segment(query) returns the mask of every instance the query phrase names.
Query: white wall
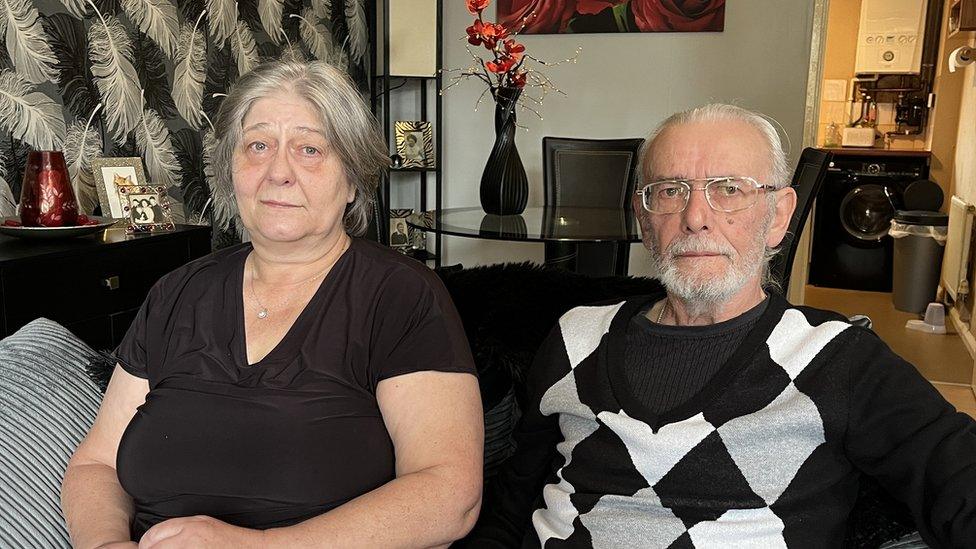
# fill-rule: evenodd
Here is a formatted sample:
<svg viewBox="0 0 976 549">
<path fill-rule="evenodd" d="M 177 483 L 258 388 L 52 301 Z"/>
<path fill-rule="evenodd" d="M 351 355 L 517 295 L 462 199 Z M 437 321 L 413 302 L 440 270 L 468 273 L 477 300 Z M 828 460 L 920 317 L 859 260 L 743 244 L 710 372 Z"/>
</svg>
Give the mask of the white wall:
<svg viewBox="0 0 976 549">
<path fill-rule="evenodd" d="M 643 136 L 659 121 L 676 111 L 711 101 L 730 102 L 766 113 L 783 124 L 793 143 L 792 159 L 798 156 L 802 133 L 813 7 L 813 0 L 737 0 L 728 2 L 724 33 L 653 33 L 561 35 L 526 35 L 521 38 L 530 54 L 551 61 L 569 58 L 578 45 L 583 49 L 578 62 L 544 70 L 567 96 L 549 95 L 542 108 L 543 121 L 528 112 L 520 113 L 520 120 L 529 130 L 518 132 L 517 142 L 530 182 L 529 206 L 543 204 L 541 142 L 543 136 L 610 138 Z M 486 102 L 475 112 L 477 98 L 484 88 L 474 79 L 444 93 L 444 207 L 479 206 L 479 179 L 493 142 L 492 103 Z M 444 237 L 444 264 L 463 263 L 466 267 L 508 261 L 543 261 L 542 244 L 518 244 L 451 237 Z M 464 68 L 472 62 L 460 39 L 473 20 L 461 0 L 444 1 L 444 68 Z M 636 243 L 631 254 L 631 274 L 647 274 L 642 248 Z"/>
</svg>

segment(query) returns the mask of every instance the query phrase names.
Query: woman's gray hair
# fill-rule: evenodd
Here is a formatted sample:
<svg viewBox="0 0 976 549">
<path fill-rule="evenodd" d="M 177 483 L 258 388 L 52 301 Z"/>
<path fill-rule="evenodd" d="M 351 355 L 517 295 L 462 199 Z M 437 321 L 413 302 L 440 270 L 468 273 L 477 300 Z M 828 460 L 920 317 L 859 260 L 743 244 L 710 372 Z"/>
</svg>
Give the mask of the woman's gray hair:
<svg viewBox="0 0 976 549">
<path fill-rule="evenodd" d="M 221 105 L 214 123 L 215 143 L 212 164 L 215 168 L 213 178 L 215 201 L 221 196 L 231 198 L 233 191 L 232 173 L 233 157 L 243 135 L 243 120 L 256 101 L 283 92 L 292 92 L 309 102 L 319 114 L 326 140 L 343 165 L 347 182 L 355 187 L 355 199 L 346 208 L 343 221 L 346 230 L 350 235 L 360 236 L 365 232 L 374 207 L 376 186 L 389 164 L 387 145 L 368 106 L 347 75 L 326 62 L 318 61 L 277 60 L 262 64 L 238 79 Z"/>
<path fill-rule="evenodd" d="M 768 146 L 767 156 L 771 167 L 768 179 L 760 182 L 780 188 L 787 186 L 790 181 L 790 172 L 788 163 L 779 134 L 770 120 L 762 114 L 733 105 L 717 103 L 704 105 L 674 114 L 665 120 L 652 131 L 645 141 L 640 156 L 640 175 L 645 178 L 650 177 L 650 158 L 656 138 L 669 128 L 680 125 L 692 123 L 732 121 L 743 122 L 756 129 L 763 137 Z"/>
</svg>

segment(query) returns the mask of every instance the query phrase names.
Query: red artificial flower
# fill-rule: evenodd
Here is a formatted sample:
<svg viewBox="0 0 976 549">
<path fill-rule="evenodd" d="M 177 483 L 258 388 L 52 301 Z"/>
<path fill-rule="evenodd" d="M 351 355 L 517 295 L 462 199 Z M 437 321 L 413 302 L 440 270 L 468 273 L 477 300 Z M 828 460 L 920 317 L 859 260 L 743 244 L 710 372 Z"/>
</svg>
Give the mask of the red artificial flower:
<svg viewBox="0 0 976 549">
<path fill-rule="evenodd" d="M 468 42 L 472 45 L 477 46 L 482 43 L 481 36 L 481 30 L 483 29 L 483 25 L 480 20 L 476 20 L 472 26 L 467 27 L 466 31 L 468 38 Z"/>
<path fill-rule="evenodd" d="M 473 14 L 478 14 L 484 10 L 490 3 L 490 0 L 466 0 L 466 5 L 468 10 Z"/>
<path fill-rule="evenodd" d="M 526 33 L 561 33 L 567 29 L 569 21 L 576 11 L 578 0 L 499 0 L 497 10 L 499 22 L 507 28 Z"/>
<path fill-rule="evenodd" d="M 509 36 L 508 30 L 502 25 L 495 23 L 487 23 L 484 28 L 483 39 L 487 48 L 494 49 L 497 41 L 502 40 Z"/>
<path fill-rule="evenodd" d="M 490 61 L 486 63 L 486 67 L 490 72 L 498 74 L 506 73 L 514 67 L 517 62 L 513 57 L 504 55 L 496 61 Z"/>
<path fill-rule="evenodd" d="M 719 31 L 724 29 L 725 0 L 631 0 L 631 8 L 636 22 L 641 31 Z"/>
<path fill-rule="evenodd" d="M 488 49 L 494 49 L 498 41 L 508 37 L 508 31 L 504 26 L 494 23 L 484 23 L 480 20 L 476 20 L 473 25 L 468 27 L 466 30 L 468 37 L 468 42 L 473 45 L 483 45 Z"/>
<path fill-rule="evenodd" d="M 521 59 L 525 51 L 525 46 L 517 42 L 513 39 L 506 39 L 503 43 L 504 54 L 513 58 L 517 61 Z"/>
<path fill-rule="evenodd" d="M 520 70 L 515 73 L 509 77 L 509 82 L 511 86 L 519 88 L 524 88 L 526 81 L 527 74 L 526 71 Z"/>
</svg>

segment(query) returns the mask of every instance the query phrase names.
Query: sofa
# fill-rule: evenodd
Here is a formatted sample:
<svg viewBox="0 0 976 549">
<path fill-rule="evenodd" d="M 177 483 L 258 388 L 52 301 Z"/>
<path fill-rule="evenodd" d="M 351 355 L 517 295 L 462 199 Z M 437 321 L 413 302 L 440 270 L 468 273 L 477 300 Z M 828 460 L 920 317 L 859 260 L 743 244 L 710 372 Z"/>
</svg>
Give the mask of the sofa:
<svg viewBox="0 0 976 549">
<path fill-rule="evenodd" d="M 59 508 L 59 486 L 70 454 L 90 427 L 114 363 L 110 356 L 87 346 L 59 324 L 40 318 L 0 342 L 0 547 L 69 547 L 69 543 Z M 520 387 L 536 349 L 559 317 L 573 306 L 651 292 L 661 288 L 655 280 L 629 277 L 594 278 L 528 264 L 509 264 L 470 269 L 446 268 L 439 271 L 457 306 L 478 367 L 485 412 L 485 470 L 487 482 L 515 449 L 511 434 L 517 422 L 521 401 Z M 915 530 L 905 509 L 874 483 L 866 480 L 851 518 L 847 546 L 859 548 L 898 547 L 891 541 L 901 539 Z"/>
</svg>

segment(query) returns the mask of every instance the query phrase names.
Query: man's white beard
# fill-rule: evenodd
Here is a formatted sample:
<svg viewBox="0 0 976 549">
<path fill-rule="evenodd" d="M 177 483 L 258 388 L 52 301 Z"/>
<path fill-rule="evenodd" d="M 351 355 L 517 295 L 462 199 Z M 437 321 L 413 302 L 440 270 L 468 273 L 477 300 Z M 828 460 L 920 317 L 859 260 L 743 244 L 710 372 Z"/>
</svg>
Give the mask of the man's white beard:
<svg viewBox="0 0 976 549">
<path fill-rule="evenodd" d="M 766 257 L 766 234 L 770 223 L 764 222 L 762 231 L 757 231 L 747 250 L 741 256 L 730 244 L 717 242 L 705 237 L 695 235 L 679 237 L 672 241 L 662 254 L 652 236 L 649 248 L 652 265 L 658 273 L 658 277 L 669 294 L 683 302 L 689 315 L 696 316 L 712 312 L 735 296 L 749 281 L 761 275 Z M 687 253 L 714 253 L 725 257 L 729 264 L 722 275 L 710 277 L 707 272 L 694 272 L 694 261 L 682 260 L 687 263 L 683 273 L 675 257 Z"/>
</svg>

